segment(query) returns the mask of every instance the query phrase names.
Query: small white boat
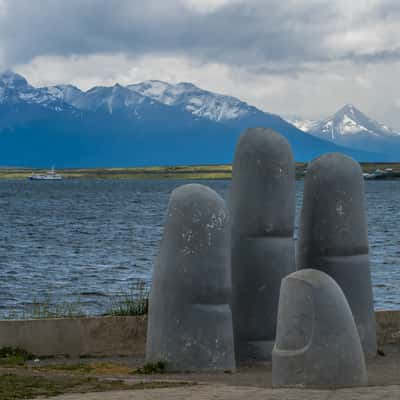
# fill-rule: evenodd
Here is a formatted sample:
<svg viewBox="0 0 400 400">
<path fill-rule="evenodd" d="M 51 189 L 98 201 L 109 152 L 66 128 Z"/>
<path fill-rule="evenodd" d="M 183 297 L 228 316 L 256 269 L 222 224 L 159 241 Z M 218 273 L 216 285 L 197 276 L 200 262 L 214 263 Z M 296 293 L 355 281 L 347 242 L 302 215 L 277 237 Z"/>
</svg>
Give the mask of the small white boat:
<svg viewBox="0 0 400 400">
<path fill-rule="evenodd" d="M 46 172 L 48 173 L 44 174 L 33 174 L 28 178 L 31 180 L 62 180 L 63 178 L 62 176 L 57 173 L 56 172 L 53 166 L 52 169 Z"/>
<path fill-rule="evenodd" d="M 364 179 L 368 180 L 372 179 L 376 179 L 376 175 L 373 173 L 363 173 L 363 175 Z"/>
<path fill-rule="evenodd" d="M 379 169 L 376 169 L 374 172 L 370 173 L 363 173 L 363 175 L 364 179 L 368 180 L 373 179 L 383 179 L 389 177 L 392 172 L 392 171 L 383 170 Z"/>
</svg>

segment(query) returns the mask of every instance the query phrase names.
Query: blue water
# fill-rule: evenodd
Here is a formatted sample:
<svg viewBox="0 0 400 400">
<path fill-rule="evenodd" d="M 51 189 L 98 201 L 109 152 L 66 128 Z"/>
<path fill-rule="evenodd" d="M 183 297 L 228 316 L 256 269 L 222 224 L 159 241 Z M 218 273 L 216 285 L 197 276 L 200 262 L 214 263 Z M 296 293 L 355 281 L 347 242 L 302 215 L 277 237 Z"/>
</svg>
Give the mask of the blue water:
<svg viewBox="0 0 400 400">
<path fill-rule="evenodd" d="M 48 301 L 59 303 L 80 301 L 83 312 L 94 315 L 105 313 L 118 294 L 129 291 L 138 279 L 150 283 L 153 261 L 158 251 L 164 217 L 170 192 L 176 187 L 187 182 L 183 181 L 91 180 L 67 180 L 59 182 L 38 182 L 1 180 L 0 188 L 0 317 L 22 314 L 33 302 Z M 367 181 L 366 186 L 371 262 L 376 309 L 400 309 L 400 181 Z M 203 181 L 227 199 L 230 181 Z M 301 207 L 303 183 L 297 181 L 297 215 Z"/>
</svg>

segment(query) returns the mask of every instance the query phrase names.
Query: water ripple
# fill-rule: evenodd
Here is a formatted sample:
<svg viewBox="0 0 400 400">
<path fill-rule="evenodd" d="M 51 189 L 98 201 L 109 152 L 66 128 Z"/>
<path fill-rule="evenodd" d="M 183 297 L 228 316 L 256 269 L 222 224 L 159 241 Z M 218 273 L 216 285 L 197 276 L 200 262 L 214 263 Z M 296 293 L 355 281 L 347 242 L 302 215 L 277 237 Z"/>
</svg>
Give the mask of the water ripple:
<svg viewBox="0 0 400 400">
<path fill-rule="evenodd" d="M 92 314 L 102 314 L 109 305 L 109 300 L 123 291 L 129 291 L 137 278 L 150 283 L 152 267 L 158 250 L 166 208 L 171 191 L 185 182 L 181 181 L 149 181 L 67 180 L 56 182 L 0 181 L 0 318 L 13 309 L 13 314 L 23 310 L 24 305 L 50 297 L 55 302 L 74 302 L 78 295 L 86 312 Z M 370 181 L 365 183 L 368 210 L 371 265 L 374 287 L 375 305 L 377 309 L 400 309 L 400 181 Z M 230 181 L 204 181 L 227 199 Z M 302 199 L 303 183 L 297 182 L 297 222 Z"/>
</svg>

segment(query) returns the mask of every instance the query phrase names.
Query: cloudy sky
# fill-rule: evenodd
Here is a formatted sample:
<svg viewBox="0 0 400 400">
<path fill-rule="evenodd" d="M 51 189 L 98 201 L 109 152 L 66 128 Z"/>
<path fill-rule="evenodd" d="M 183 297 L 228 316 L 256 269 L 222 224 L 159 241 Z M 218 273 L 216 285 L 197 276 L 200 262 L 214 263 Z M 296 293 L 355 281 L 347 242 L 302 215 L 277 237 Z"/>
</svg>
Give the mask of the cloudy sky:
<svg viewBox="0 0 400 400">
<path fill-rule="evenodd" d="M 310 119 L 328 115 L 346 103 L 353 103 L 371 116 L 400 130 L 400 0 L 34 0 L 0 0 L 0 70 L 10 68 L 22 74 L 34 85 L 72 83 L 84 89 L 96 85 L 127 84 L 149 79 L 159 79 L 171 82 L 190 81 L 206 89 L 236 96 L 267 111 L 285 115 L 299 115 Z"/>
</svg>

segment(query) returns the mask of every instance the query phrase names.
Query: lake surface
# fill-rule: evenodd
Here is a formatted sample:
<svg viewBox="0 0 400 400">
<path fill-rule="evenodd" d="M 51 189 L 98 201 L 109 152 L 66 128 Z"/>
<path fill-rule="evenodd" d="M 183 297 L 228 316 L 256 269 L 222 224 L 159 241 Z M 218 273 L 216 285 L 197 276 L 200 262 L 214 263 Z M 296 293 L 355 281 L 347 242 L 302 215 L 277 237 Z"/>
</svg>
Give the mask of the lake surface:
<svg viewBox="0 0 400 400">
<path fill-rule="evenodd" d="M 67 180 L 59 182 L 39 182 L 2 180 L 0 187 L 0 317 L 21 316 L 33 303 L 50 301 L 56 303 L 79 302 L 84 312 L 94 315 L 106 312 L 117 296 L 130 291 L 139 278 L 150 284 L 153 262 L 158 251 L 166 209 L 171 191 L 187 181 L 87 180 Z M 371 263 L 376 309 L 400 309 L 400 181 L 366 181 L 366 194 L 368 210 Z M 202 181 L 227 198 L 231 181 Z M 303 182 L 299 181 L 297 185 L 297 217 L 300 210 L 302 200 Z"/>
</svg>

